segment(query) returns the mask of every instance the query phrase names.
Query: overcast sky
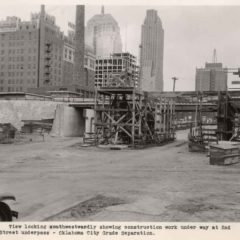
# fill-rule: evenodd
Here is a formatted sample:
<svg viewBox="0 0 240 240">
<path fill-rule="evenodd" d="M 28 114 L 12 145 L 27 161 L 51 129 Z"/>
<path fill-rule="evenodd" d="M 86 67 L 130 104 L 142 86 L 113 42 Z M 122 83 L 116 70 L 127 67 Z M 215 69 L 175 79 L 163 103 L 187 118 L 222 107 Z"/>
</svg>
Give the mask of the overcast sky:
<svg viewBox="0 0 240 240">
<path fill-rule="evenodd" d="M 116 20 L 120 26 L 123 45 L 123 51 L 125 49 L 138 57 L 141 32 L 141 26 L 144 20 L 147 9 L 156 9 L 162 22 L 165 33 L 164 44 L 164 90 L 172 90 L 172 77 L 175 76 L 180 79 L 176 84 L 176 90 L 194 90 L 195 86 L 195 75 L 196 67 L 204 67 L 205 62 L 212 62 L 213 48 L 216 48 L 218 61 L 224 63 L 222 65 L 230 68 L 235 67 L 240 67 L 240 6 L 113 6 L 107 5 L 105 8 L 105 13 L 110 13 Z M 56 16 L 56 23 L 67 33 L 67 24 L 69 21 L 74 22 L 75 14 L 75 7 L 68 5 L 64 6 L 46 5 L 46 11 L 50 14 Z M 4 19 L 7 16 L 17 16 L 24 20 L 30 20 L 30 12 L 39 12 L 40 5 L 29 5 L 0 6 L 0 19 Z M 86 18 L 85 23 L 95 14 L 101 13 L 101 6 L 93 5 L 88 5 L 85 9 Z M 229 84 L 233 80 L 238 80 L 237 77 L 229 74 Z"/>
</svg>

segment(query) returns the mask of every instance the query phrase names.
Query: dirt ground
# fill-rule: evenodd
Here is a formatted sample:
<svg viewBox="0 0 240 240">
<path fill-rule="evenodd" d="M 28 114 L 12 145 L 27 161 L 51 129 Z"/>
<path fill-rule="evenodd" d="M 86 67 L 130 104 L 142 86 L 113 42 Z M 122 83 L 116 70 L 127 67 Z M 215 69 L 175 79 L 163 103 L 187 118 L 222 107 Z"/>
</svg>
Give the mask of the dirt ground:
<svg viewBox="0 0 240 240">
<path fill-rule="evenodd" d="M 209 165 L 209 159 L 205 153 L 188 153 L 186 138 L 186 131 L 178 132 L 178 138 L 175 142 L 159 147 L 154 147 L 138 150 L 123 149 L 119 150 L 110 150 L 91 147 L 80 147 L 81 139 L 77 138 L 48 138 L 43 142 L 31 142 L 23 144 L 16 144 L 0 145 L 0 160 L 1 164 L 0 173 L 1 180 L 0 193 L 9 192 L 14 194 L 17 199 L 16 203 L 11 203 L 11 207 L 19 212 L 19 221 L 40 221 L 44 220 L 65 221 L 165 221 L 212 221 L 217 222 L 240 221 L 240 164 L 228 166 L 217 166 Z"/>
</svg>

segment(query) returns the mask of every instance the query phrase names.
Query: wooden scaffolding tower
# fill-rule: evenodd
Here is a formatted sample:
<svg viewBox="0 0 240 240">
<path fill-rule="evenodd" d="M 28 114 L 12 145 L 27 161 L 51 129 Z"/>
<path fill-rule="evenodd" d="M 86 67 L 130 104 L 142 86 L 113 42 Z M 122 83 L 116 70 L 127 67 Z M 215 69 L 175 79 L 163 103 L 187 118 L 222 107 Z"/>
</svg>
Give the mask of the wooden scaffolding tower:
<svg viewBox="0 0 240 240">
<path fill-rule="evenodd" d="M 125 144 L 130 145 L 133 147 L 137 145 L 152 144 L 157 144 L 172 140 L 175 138 L 175 106 L 173 100 L 165 98 L 154 98 L 145 93 L 140 93 L 133 87 L 101 87 L 96 91 L 95 100 L 95 140 L 96 144 Z"/>
</svg>

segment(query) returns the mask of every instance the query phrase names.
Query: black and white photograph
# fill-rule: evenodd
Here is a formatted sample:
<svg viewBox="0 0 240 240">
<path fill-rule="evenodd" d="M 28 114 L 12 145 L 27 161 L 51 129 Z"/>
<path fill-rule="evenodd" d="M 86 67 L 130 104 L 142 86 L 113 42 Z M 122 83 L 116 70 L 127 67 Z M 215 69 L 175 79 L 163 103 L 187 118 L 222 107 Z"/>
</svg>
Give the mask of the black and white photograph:
<svg viewBox="0 0 240 240">
<path fill-rule="evenodd" d="M 59 4 L 49 2 L 25 4 L 20 2 L 16 4 L 0 3 L 0 203 L 0 222 L 104 222 L 173 223 L 238 223 L 240 219 L 240 64 L 240 5 L 166 5 L 146 3 L 142 5 L 105 4 L 100 1 L 93 4 L 83 2 Z"/>
</svg>

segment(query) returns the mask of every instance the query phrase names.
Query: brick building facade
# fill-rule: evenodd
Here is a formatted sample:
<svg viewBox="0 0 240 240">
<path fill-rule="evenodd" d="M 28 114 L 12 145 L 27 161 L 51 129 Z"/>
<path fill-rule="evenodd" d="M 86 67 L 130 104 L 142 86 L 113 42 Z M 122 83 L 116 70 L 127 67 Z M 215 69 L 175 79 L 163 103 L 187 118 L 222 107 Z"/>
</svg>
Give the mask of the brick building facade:
<svg viewBox="0 0 240 240">
<path fill-rule="evenodd" d="M 23 21 L 16 17 L 7 17 L 6 20 L 0 21 L 0 92 L 24 92 L 39 88 L 43 90 L 54 89 L 59 89 L 78 88 L 88 91 L 94 91 L 94 66 L 95 58 L 90 48 L 86 47 L 85 52 L 85 56 L 87 64 L 84 65 L 84 72 L 83 81 L 86 85 L 74 81 L 74 54 L 76 46 L 72 38 L 66 37 L 60 29 L 55 22 L 55 17 L 48 15 L 45 11 L 44 6 L 41 6 L 41 13 L 31 14 L 31 21 Z"/>
</svg>

